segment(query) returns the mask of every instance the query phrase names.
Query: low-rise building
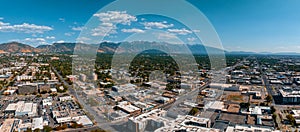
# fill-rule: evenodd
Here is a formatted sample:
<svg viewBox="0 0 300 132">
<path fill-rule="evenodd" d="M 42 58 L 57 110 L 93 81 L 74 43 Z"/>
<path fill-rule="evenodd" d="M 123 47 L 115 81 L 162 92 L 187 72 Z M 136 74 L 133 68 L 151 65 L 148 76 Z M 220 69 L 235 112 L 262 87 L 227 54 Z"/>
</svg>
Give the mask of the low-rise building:
<svg viewBox="0 0 300 132">
<path fill-rule="evenodd" d="M 8 113 L 10 113 L 14 112 L 15 114 L 15 116 L 22 116 L 26 115 L 31 116 L 31 117 L 36 115 L 37 113 L 37 104 L 35 103 L 25 103 L 24 101 L 20 101 L 16 103 L 13 103 L 9 104 L 5 110 L 4 111 Z"/>
<path fill-rule="evenodd" d="M 299 104 L 300 102 L 300 89 L 298 88 L 282 88 L 284 89 L 280 89 L 279 91 L 282 103 L 285 104 Z"/>
</svg>

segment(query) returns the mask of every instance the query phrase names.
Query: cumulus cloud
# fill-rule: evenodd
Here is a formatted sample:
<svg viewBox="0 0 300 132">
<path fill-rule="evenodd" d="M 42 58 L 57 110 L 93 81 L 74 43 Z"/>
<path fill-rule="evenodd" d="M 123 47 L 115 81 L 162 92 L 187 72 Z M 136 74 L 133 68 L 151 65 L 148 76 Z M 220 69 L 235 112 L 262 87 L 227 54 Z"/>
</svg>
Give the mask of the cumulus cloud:
<svg viewBox="0 0 300 132">
<path fill-rule="evenodd" d="M 192 31 L 190 30 L 188 30 L 184 28 L 180 29 L 168 29 L 168 32 L 174 33 L 182 35 L 186 35 L 192 33 Z"/>
<path fill-rule="evenodd" d="M 124 29 L 120 30 L 123 32 L 130 33 L 144 33 L 145 31 L 141 29 L 133 28 L 131 29 Z"/>
<path fill-rule="evenodd" d="M 130 23 L 138 20 L 137 19 L 136 17 L 129 14 L 128 15 L 126 11 L 106 11 L 108 12 L 103 12 L 94 14 L 93 16 L 98 18 L 100 20 L 101 24 L 96 28 L 92 30 L 92 36 L 110 36 L 108 35 L 113 34 L 117 33 L 116 28 L 117 30 L 116 24 L 128 25 L 132 24 Z"/>
<path fill-rule="evenodd" d="M 0 32 L 9 32 L 26 33 L 37 33 L 41 34 L 47 31 L 50 31 L 54 29 L 51 27 L 42 25 L 38 25 L 26 23 L 14 25 L 12 25 L 9 23 L 5 23 L 0 21 Z"/>
<path fill-rule="evenodd" d="M 24 43 L 31 44 L 32 46 L 45 45 L 49 44 L 46 40 L 45 38 L 25 38 L 25 39 L 21 41 Z"/>
<path fill-rule="evenodd" d="M 173 24 L 169 24 L 165 21 L 161 22 L 146 22 L 142 23 L 145 27 L 147 29 L 157 28 L 160 29 L 169 28 L 175 26 Z"/>
<path fill-rule="evenodd" d="M 126 11 L 106 11 L 108 12 L 101 13 L 97 13 L 92 16 L 98 17 L 101 22 L 104 23 L 110 23 L 114 24 L 119 23 L 126 25 L 131 23 L 133 21 L 137 21 L 137 18 L 134 16 L 127 14 Z"/>
</svg>

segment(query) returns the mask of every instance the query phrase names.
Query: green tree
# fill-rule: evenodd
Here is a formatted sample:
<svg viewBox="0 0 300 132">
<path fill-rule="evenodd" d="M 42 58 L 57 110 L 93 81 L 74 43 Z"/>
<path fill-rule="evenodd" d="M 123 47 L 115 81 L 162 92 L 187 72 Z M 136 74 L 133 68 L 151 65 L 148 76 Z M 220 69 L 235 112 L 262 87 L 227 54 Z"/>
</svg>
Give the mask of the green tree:
<svg viewBox="0 0 300 132">
<path fill-rule="evenodd" d="M 272 102 L 273 100 L 273 99 L 271 95 L 269 95 L 265 98 L 268 103 Z"/>
<path fill-rule="evenodd" d="M 296 124 L 295 119 L 291 114 L 287 115 L 286 117 L 290 122 L 292 126 L 295 126 L 295 122 Z"/>
<path fill-rule="evenodd" d="M 199 111 L 199 109 L 194 107 L 193 107 L 189 113 L 189 115 L 196 115 Z"/>
<path fill-rule="evenodd" d="M 44 126 L 43 132 L 51 132 L 52 130 L 52 128 L 48 126 Z"/>
</svg>

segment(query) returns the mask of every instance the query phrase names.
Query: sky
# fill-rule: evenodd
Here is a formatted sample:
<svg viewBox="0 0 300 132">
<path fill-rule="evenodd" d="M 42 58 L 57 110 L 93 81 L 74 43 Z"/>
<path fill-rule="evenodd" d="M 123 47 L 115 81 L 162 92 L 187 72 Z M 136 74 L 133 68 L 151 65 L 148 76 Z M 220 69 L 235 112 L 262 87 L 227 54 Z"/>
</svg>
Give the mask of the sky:
<svg viewBox="0 0 300 132">
<path fill-rule="evenodd" d="M 103 41 L 109 41 L 118 42 L 126 40 L 131 40 L 132 38 L 149 41 L 166 41 L 172 43 L 183 43 L 192 44 L 201 43 L 201 39 L 197 38 L 196 33 L 205 29 L 191 29 L 183 23 L 174 19 L 163 16 L 151 14 L 152 15 L 140 15 L 136 16 L 125 10 L 120 10 L 116 8 L 110 11 L 98 12 L 103 7 L 113 2 L 109 0 L 13 0 L 1 0 L 0 9 L 0 43 L 4 43 L 12 41 L 17 41 L 35 46 L 57 42 L 73 42 L 80 41 L 84 42 L 95 37 L 104 37 Z M 296 0 L 219 0 L 186 0 L 205 15 L 214 28 L 220 39 L 225 50 L 234 51 L 275 52 L 300 52 L 300 1 Z M 180 5 L 174 6 L 174 0 L 163 0 L 168 2 L 178 9 L 173 15 L 182 15 L 183 18 L 191 18 L 195 17 L 193 13 L 184 13 L 187 9 L 180 9 Z M 81 32 L 86 28 L 85 26 L 92 18 L 98 21 L 90 31 L 90 38 L 84 37 L 79 37 Z M 165 8 L 158 5 L 158 8 Z M 136 6 L 140 5 L 137 2 Z"/>
</svg>

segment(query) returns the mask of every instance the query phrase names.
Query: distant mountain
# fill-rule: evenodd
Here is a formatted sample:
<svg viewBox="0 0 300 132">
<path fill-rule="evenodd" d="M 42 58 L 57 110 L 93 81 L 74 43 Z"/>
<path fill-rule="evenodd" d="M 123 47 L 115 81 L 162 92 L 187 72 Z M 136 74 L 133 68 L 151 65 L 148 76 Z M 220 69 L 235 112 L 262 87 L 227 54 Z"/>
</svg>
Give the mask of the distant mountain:
<svg viewBox="0 0 300 132">
<path fill-rule="evenodd" d="M 84 53 L 93 53 L 89 51 L 96 51 L 99 53 L 114 53 L 118 48 L 118 52 L 125 53 L 132 53 L 146 50 L 147 49 L 163 49 L 172 53 L 187 53 L 183 49 L 189 48 L 192 54 L 207 54 L 208 52 L 214 54 L 221 54 L 226 53 L 224 54 L 239 55 L 252 55 L 257 54 L 262 55 L 266 54 L 271 55 L 300 55 L 300 53 L 290 52 L 275 53 L 265 52 L 258 53 L 254 52 L 236 51 L 228 51 L 220 49 L 202 45 L 203 44 L 195 44 L 191 45 L 187 44 L 186 45 L 182 44 L 173 44 L 162 42 L 137 41 L 136 41 L 131 42 L 122 42 L 118 43 L 110 42 L 103 42 L 99 44 L 95 44 L 73 43 L 54 43 L 51 45 L 41 45 L 35 48 L 29 45 L 16 42 L 12 42 L 0 44 L 0 53 L 7 53 L 5 52 L 14 53 L 31 53 L 35 52 L 38 53 L 42 52 L 55 53 L 63 53 L 67 52 L 69 53 L 73 53 L 76 47 L 76 51 L 81 51 Z M 156 53 L 157 50 L 150 50 L 152 51 L 147 53 Z M 158 54 L 162 52 L 157 52 Z"/>
<path fill-rule="evenodd" d="M 98 47 L 96 47 L 94 46 L 89 44 L 77 43 L 55 43 L 51 45 L 41 45 L 36 48 L 40 50 L 40 51 L 53 53 L 66 52 L 73 52 L 75 47 L 80 50 L 87 50 L 85 51 L 93 50 Z"/>
<path fill-rule="evenodd" d="M 300 55 L 300 53 L 294 52 L 280 52 L 276 53 L 273 53 L 273 55 Z"/>
<path fill-rule="evenodd" d="M 31 46 L 24 44 L 16 42 L 12 42 L 8 43 L 0 44 L 0 48 L 1 52 L 6 52 L 15 53 L 19 52 L 20 53 L 25 53 L 36 52 L 40 52 L 40 50 Z"/>
<path fill-rule="evenodd" d="M 248 55 L 257 54 L 259 53 L 253 52 L 239 51 L 230 51 L 232 52 L 227 52 L 227 54 L 234 55 Z"/>
<path fill-rule="evenodd" d="M 206 50 L 208 50 L 212 52 L 213 53 L 219 53 L 224 52 L 223 50 L 215 48 L 209 47 L 205 47 L 201 44 L 193 45 L 170 44 L 169 43 L 161 42 L 160 42 L 139 41 L 135 41 L 131 42 L 122 42 L 118 43 L 108 42 L 103 42 L 99 44 L 92 44 L 72 43 L 55 43 L 52 45 L 41 45 L 36 48 L 44 52 L 73 52 L 75 47 L 76 47 L 76 51 L 88 52 L 89 51 L 95 51 L 95 49 L 98 49 L 97 52 L 102 53 L 114 53 L 118 48 L 118 52 L 123 53 L 134 53 L 142 50 L 142 51 L 146 49 L 163 49 L 172 53 L 185 53 L 187 52 L 183 52 L 183 49 L 189 48 L 192 53 L 195 54 L 207 54 Z M 155 54 L 155 51 L 150 52 Z"/>
</svg>

